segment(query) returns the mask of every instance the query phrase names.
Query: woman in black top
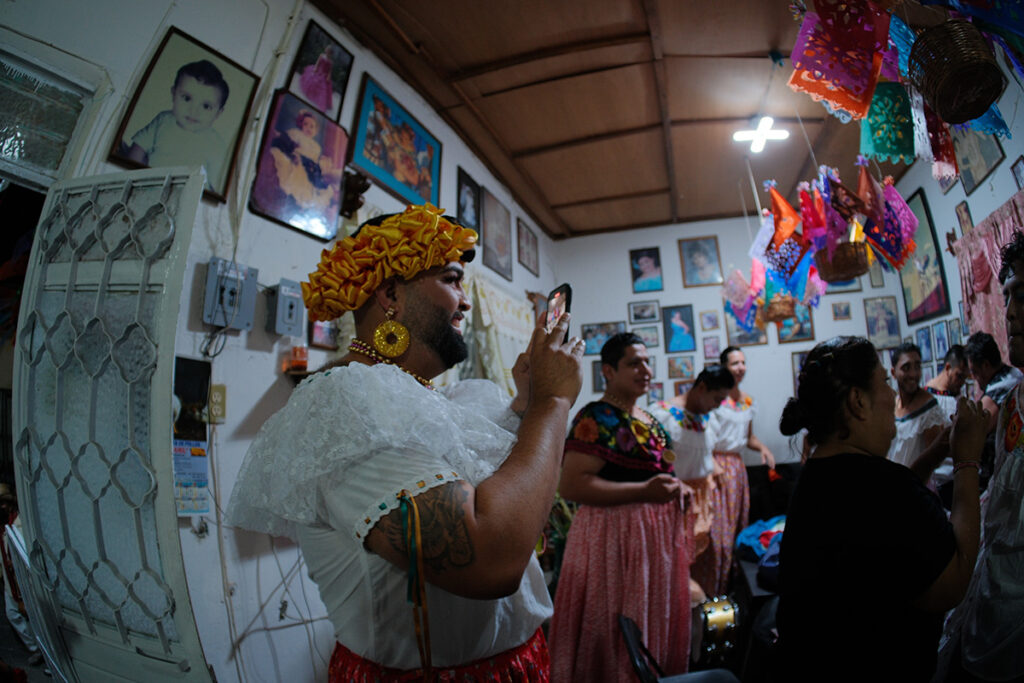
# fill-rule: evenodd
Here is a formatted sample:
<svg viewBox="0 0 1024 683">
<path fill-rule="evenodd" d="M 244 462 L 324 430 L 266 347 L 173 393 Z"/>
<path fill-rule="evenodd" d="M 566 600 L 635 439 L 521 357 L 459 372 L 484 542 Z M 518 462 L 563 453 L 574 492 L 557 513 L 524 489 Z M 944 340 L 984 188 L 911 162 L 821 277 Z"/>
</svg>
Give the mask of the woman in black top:
<svg viewBox="0 0 1024 683">
<path fill-rule="evenodd" d="M 961 398 L 950 436 L 921 456 L 937 462 L 950 451 L 956 464 L 953 513 L 948 521 L 937 497 L 908 468 L 885 459 L 895 433 L 894 414 L 895 396 L 872 344 L 860 337 L 836 337 L 813 348 L 798 376 L 798 395 L 787 402 L 780 423 L 781 433 L 792 436 L 805 427 L 813 449 L 793 495 L 781 547 L 778 661 L 780 680 L 927 681 L 934 671 L 943 613 L 962 600 L 977 555 L 979 526 L 978 463 L 988 421 L 981 405 Z"/>
</svg>

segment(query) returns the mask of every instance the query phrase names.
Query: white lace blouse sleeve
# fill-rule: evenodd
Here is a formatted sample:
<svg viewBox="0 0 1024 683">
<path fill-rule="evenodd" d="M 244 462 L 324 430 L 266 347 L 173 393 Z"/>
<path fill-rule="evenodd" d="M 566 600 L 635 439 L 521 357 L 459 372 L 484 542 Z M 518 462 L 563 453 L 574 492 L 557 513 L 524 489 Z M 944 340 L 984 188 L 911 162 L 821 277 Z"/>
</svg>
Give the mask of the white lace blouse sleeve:
<svg viewBox="0 0 1024 683">
<path fill-rule="evenodd" d="M 404 487 L 415 493 L 456 479 L 465 478 L 475 485 L 492 474 L 507 455 L 515 436 L 469 406 L 455 404 L 440 393 L 426 390 L 412 378 L 394 366 L 353 364 L 312 377 L 297 388 L 286 406 L 268 420 L 253 442 L 244 461 L 228 507 L 228 524 L 295 539 L 295 525 L 327 526 L 359 534 L 397 505 L 397 495 Z"/>
<path fill-rule="evenodd" d="M 457 404 L 465 406 L 472 406 L 482 415 L 509 431 L 515 433 L 520 425 L 520 417 L 510 409 L 511 400 L 503 390 L 495 383 L 489 380 L 475 379 L 466 379 L 447 387 L 443 390 L 448 399 Z"/>
</svg>

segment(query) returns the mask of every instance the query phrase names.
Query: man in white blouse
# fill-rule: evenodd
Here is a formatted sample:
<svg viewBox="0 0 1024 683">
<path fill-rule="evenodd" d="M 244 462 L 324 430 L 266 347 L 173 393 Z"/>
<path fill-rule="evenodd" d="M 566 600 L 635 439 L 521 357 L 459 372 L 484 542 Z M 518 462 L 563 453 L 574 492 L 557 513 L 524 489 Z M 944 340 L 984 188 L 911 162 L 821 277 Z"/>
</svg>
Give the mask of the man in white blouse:
<svg viewBox="0 0 1024 683">
<path fill-rule="evenodd" d="M 297 539 L 334 626 L 337 642 L 330 666 L 329 681 L 416 679 L 432 676 L 432 669 L 454 670 L 457 678 L 547 680 L 549 663 L 540 624 L 552 614 L 550 597 L 534 553 L 554 499 L 569 410 L 580 390 L 583 343 L 575 337 L 564 343 L 568 314 L 550 332 L 539 326 L 513 369 L 518 395 L 510 404 L 494 383 L 471 379 L 437 392 L 429 381 L 467 356 L 460 325 L 469 307 L 462 285 L 464 263 L 472 259 L 476 235 L 428 204 L 369 221 L 324 255 L 302 290 L 311 319 L 329 320 L 353 309 L 357 332 L 344 357 L 299 385 L 285 408 L 267 421 L 248 452 L 227 513 L 233 524 Z"/>
</svg>

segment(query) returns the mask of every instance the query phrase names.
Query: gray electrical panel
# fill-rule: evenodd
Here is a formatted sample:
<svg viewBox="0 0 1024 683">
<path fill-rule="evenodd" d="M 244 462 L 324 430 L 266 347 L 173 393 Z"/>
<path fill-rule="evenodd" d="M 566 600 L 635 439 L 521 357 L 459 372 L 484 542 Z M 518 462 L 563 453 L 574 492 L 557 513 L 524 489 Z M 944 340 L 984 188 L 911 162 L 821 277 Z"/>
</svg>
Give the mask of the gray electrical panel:
<svg viewBox="0 0 1024 683">
<path fill-rule="evenodd" d="M 252 330 L 253 324 L 257 285 L 258 270 L 220 258 L 211 258 L 208 265 L 203 312 L 203 322 L 215 326 L 241 330 Z"/>
<path fill-rule="evenodd" d="M 294 337 L 303 337 L 303 304 L 300 286 L 297 282 L 282 278 L 277 286 L 268 289 L 267 326 L 267 331 L 280 335 L 288 335 Z"/>
</svg>

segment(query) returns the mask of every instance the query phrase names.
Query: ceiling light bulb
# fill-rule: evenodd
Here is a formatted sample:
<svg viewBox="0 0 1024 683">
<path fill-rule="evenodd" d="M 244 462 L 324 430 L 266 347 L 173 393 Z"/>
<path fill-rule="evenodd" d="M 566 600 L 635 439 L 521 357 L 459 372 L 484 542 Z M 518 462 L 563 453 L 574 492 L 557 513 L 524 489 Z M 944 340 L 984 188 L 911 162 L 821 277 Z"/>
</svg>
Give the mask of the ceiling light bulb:
<svg viewBox="0 0 1024 683">
<path fill-rule="evenodd" d="M 763 149 L 767 140 L 783 140 L 788 138 L 790 132 L 783 130 L 771 130 L 774 122 L 773 117 L 763 116 L 759 121 L 755 130 L 736 131 L 733 136 L 734 141 L 751 141 L 751 153 L 760 153 Z"/>
</svg>

